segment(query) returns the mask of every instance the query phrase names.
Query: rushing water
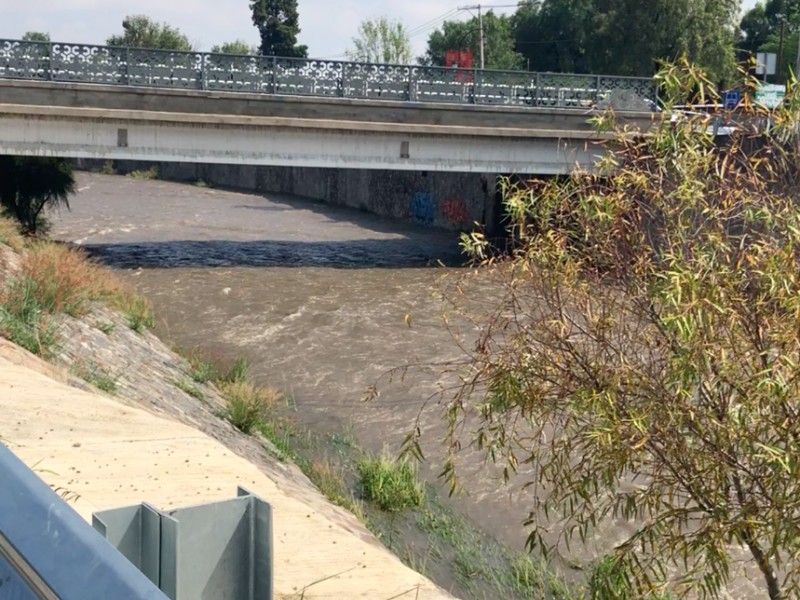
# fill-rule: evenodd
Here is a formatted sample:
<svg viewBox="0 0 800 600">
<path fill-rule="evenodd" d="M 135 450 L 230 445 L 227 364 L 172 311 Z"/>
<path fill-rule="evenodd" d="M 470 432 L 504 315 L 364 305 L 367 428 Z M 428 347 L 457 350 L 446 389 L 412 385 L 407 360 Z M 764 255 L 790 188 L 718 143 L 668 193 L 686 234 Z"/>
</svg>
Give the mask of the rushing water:
<svg viewBox="0 0 800 600">
<path fill-rule="evenodd" d="M 441 277 L 457 273 L 462 262 L 457 234 L 385 220 L 363 212 L 277 195 L 266 197 L 170 183 L 81 173 L 71 211 L 53 217 L 53 236 L 83 245 L 109 265 L 119 269 L 155 305 L 161 332 L 183 348 L 197 348 L 226 357 L 246 355 L 257 380 L 287 391 L 297 406 L 297 417 L 303 424 L 322 430 L 349 429 L 363 447 L 378 453 L 386 446 L 393 451 L 413 425 L 424 400 L 437 390 L 435 379 L 418 374 L 382 387 L 380 399 L 364 404 L 365 389 L 392 368 L 411 363 L 440 361 L 461 356 L 442 320 L 443 306 L 435 294 Z M 464 473 L 468 495 L 456 501 L 462 511 L 509 546 L 521 549 L 527 534 L 520 524 L 526 513 L 523 499 L 480 465 Z M 423 413 L 424 448 L 431 459 L 422 466 L 422 473 L 434 483 L 441 466 L 439 443 L 445 429 L 435 403 Z"/>
<path fill-rule="evenodd" d="M 441 286 L 441 278 L 459 274 L 461 261 L 457 234 L 385 220 L 362 212 L 279 195 L 259 196 L 170 183 L 90 174 L 78 174 L 79 194 L 71 201 L 72 210 L 53 217 L 53 237 L 83 245 L 109 265 L 118 269 L 155 305 L 161 333 L 183 348 L 196 348 L 222 357 L 247 356 L 257 380 L 288 392 L 296 405 L 296 418 L 313 429 L 330 432 L 348 429 L 362 446 L 374 452 L 394 449 L 414 424 L 425 399 L 436 393 L 438 380 L 421 372 L 383 387 L 379 400 L 363 403 L 365 389 L 392 368 L 411 363 L 439 362 L 462 356 L 442 318 L 444 306 L 435 293 Z M 509 547 L 522 548 L 528 532 L 520 525 L 529 505 L 518 481 L 515 487 L 502 486 L 499 475 L 469 455 L 461 477 L 468 494 L 455 500 L 458 509 Z M 429 481 L 436 483 L 444 425 L 435 403 L 422 411 L 423 446 L 429 458 L 420 469 Z M 604 545 L 631 533 L 631 523 L 613 522 L 597 532 Z"/>
</svg>

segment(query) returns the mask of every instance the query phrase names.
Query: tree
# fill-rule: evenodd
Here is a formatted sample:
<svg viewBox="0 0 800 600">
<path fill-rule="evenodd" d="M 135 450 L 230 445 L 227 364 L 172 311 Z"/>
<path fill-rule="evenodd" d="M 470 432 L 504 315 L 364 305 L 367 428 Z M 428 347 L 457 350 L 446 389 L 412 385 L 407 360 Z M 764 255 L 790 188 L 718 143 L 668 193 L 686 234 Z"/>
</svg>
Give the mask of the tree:
<svg viewBox="0 0 800 600">
<path fill-rule="evenodd" d="M 171 50 L 188 52 L 193 50 L 192 45 L 184 34 L 177 29 L 165 23 L 158 23 L 143 15 L 129 15 L 122 22 L 124 32 L 120 35 L 115 35 L 108 38 L 106 43 L 110 46 Z"/>
<path fill-rule="evenodd" d="M 733 45 L 737 24 L 739 0 L 655 0 L 644 3 L 639 0 L 542 0 L 541 5 L 534 3 L 521 5 L 514 17 L 516 45 L 534 70 L 557 70 L 566 71 L 637 76 L 652 76 L 660 59 L 674 60 L 685 54 L 694 62 L 706 69 L 715 81 L 730 79 L 736 70 Z"/>
<path fill-rule="evenodd" d="M 758 52 L 768 52 L 776 54 L 778 59 L 777 70 L 774 80 L 778 82 L 785 81 L 790 71 L 795 69 L 797 54 L 798 32 L 800 32 L 800 0 L 769 0 L 764 4 L 759 3 L 744 15 L 740 24 L 740 48 L 746 54 L 752 55 Z"/>
<path fill-rule="evenodd" d="M 51 40 L 49 33 L 40 32 L 32 31 L 28 31 L 23 35 L 22 39 L 23 41 L 42 42 L 50 42 Z"/>
<path fill-rule="evenodd" d="M 214 53 L 241 55 L 253 55 L 257 54 L 257 48 L 242 40 L 238 39 L 232 42 L 227 42 L 221 45 L 216 45 L 212 47 L 211 52 Z"/>
<path fill-rule="evenodd" d="M 493 254 L 481 234 L 464 235 L 464 245 L 484 266 L 465 275 L 451 301 L 467 317 L 488 298 L 487 278 L 500 284 L 499 299 L 477 322 L 479 335 L 463 365 L 452 365 L 461 382 L 455 395 L 444 398 L 450 455 L 443 471 L 456 486 L 455 454 L 469 443 L 503 466 L 508 479 L 523 465 L 530 482 L 529 545 L 550 554 L 612 517 L 637 525 L 631 536 L 607 550 L 602 576 L 593 578 L 593 585 L 625 583 L 629 592 L 604 598 L 639 598 L 669 590 L 717 597 L 742 553 L 749 554 L 771 599 L 796 597 L 800 589 L 800 220 L 796 199 L 800 191 L 800 88 L 790 84 L 785 103 L 770 114 L 751 107 L 732 136 L 721 143 L 713 136 L 713 118 L 702 114 L 661 121 L 642 134 L 614 124 L 613 114 L 596 118 L 598 128 L 613 135 L 595 172 L 511 186 L 505 200 L 516 246 L 508 258 Z M 718 101 L 714 84 L 701 72 L 683 63 L 664 67 L 658 74 L 667 111 L 678 105 Z M 419 455 L 420 426 L 407 438 L 406 451 Z M 546 541 L 543 532 L 558 522 L 559 541 Z M 740 85 L 751 92 L 757 83 L 747 78 Z"/>
<path fill-rule="evenodd" d="M 43 223 L 42 214 L 45 209 L 60 206 L 69 207 L 69 197 L 75 190 L 72 166 L 68 159 L 52 158 L 30 158 L 7 156 L 0 156 L 0 205 L 5 213 L 16 219 L 27 233 L 35 234 Z"/>
<path fill-rule="evenodd" d="M 307 46 L 297 44 L 297 36 L 300 32 L 297 0 L 253 0 L 250 5 L 254 25 L 258 28 L 261 38 L 260 53 L 265 56 L 296 57 L 307 58 Z"/>
<path fill-rule="evenodd" d="M 479 66 L 480 46 L 480 25 L 477 16 L 467 21 L 445 21 L 440 29 L 434 31 L 429 37 L 426 53 L 420 59 L 420 63 L 427 65 L 445 66 L 446 51 L 451 50 L 468 50 L 472 53 L 475 66 Z M 522 68 L 522 58 L 515 50 L 510 17 L 503 15 L 498 16 L 491 9 L 483 16 L 484 38 L 484 55 L 485 69 L 514 70 Z"/>
<path fill-rule="evenodd" d="M 353 39 L 354 49 L 347 52 L 349 60 L 373 63 L 408 64 L 411 60 L 411 47 L 408 32 L 401 22 L 390 22 L 385 16 L 375 20 L 364 20 L 359 27 L 359 37 Z"/>
</svg>

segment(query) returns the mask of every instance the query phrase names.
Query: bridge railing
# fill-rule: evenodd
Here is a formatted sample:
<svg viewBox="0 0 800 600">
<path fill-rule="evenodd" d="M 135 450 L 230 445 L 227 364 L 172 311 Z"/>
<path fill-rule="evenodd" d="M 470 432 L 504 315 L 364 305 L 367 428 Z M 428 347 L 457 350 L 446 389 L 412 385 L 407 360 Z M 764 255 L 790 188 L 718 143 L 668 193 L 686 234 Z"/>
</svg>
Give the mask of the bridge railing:
<svg viewBox="0 0 800 600">
<path fill-rule="evenodd" d="M 0 78 L 105 84 L 131 86 L 346 98 L 511 106 L 530 106 L 578 109 L 609 105 L 620 109 L 650 111 L 657 100 L 657 89 L 653 79 L 616 76 L 564 74 L 362 63 L 343 61 L 185 52 L 51 42 L 33 42 L 0 39 Z"/>
</svg>

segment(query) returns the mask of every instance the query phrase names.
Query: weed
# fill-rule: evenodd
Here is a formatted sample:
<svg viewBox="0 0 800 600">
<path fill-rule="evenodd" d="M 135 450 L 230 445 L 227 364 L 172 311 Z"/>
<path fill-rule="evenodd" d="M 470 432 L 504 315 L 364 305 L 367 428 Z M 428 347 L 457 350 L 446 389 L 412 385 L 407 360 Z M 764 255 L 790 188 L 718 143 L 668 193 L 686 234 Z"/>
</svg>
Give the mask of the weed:
<svg viewBox="0 0 800 600">
<path fill-rule="evenodd" d="M 190 383 L 182 379 L 173 380 L 173 384 L 179 389 L 190 396 L 200 400 L 204 399 L 204 395 L 202 391 L 197 388 Z"/>
<path fill-rule="evenodd" d="M 107 322 L 102 323 L 98 323 L 96 326 L 98 330 L 107 335 L 111 335 L 115 331 L 116 327 L 115 323 Z"/>
<path fill-rule="evenodd" d="M 202 179 L 198 179 L 194 182 L 194 186 L 200 188 L 207 188 L 208 184 Z"/>
<path fill-rule="evenodd" d="M 275 406 L 280 396 L 277 391 L 267 388 L 257 387 L 249 382 L 235 381 L 237 382 L 220 382 L 219 389 L 226 401 L 226 417 L 235 427 L 244 433 L 249 433 L 257 426 L 262 423 L 268 411 Z"/>
<path fill-rule="evenodd" d="M 395 459 L 385 453 L 379 458 L 370 457 L 360 460 L 357 464 L 357 470 L 360 477 L 362 490 L 366 498 L 374 502 L 383 510 L 389 512 L 398 512 L 407 508 L 419 506 L 423 502 L 424 494 L 422 486 L 417 482 L 416 471 L 411 463 L 405 460 Z"/>
<path fill-rule="evenodd" d="M 45 358 L 49 358 L 55 353 L 56 337 L 54 328 L 48 316 L 35 295 L 32 282 L 26 279 L 15 282 L 0 294 L 0 335 L 31 352 Z"/>
<path fill-rule="evenodd" d="M 221 384 L 230 383 L 245 383 L 249 377 L 249 365 L 247 361 L 244 357 L 237 357 L 229 367 L 223 372 L 219 372 L 215 380 L 216 382 Z"/>
<path fill-rule="evenodd" d="M 293 433 L 285 426 L 280 427 L 270 421 L 261 420 L 257 423 L 256 428 L 261 434 L 271 445 L 270 451 L 275 457 L 284 462 L 289 461 L 297 461 L 298 458 L 291 446 L 289 441 Z"/>
<path fill-rule="evenodd" d="M 135 170 L 129 173 L 128 176 L 134 179 L 141 180 L 153 180 L 158 179 L 159 173 L 158 168 L 155 164 L 149 168 L 145 170 Z"/>
<path fill-rule="evenodd" d="M 73 367 L 74 374 L 86 381 L 100 390 L 113 395 L 117 389 L 117 378 L 113 376 L 110 371 L 93 361 L 88 361 L 83 363 L 76 363 Z"/>
<path fill-rule="evenodd" d="M 117 173 L 113 163 L 111 160 L 108 160 L 99 168 L 98 173 L 106 175 L 116 175 Z"/>
<path fill-rule="evenodd" d="M 149 301 L 144 298 L 122 288 L 121 288 L 114 294 L 109 303 L 112 307 L 125 315 L 129 328 L 140 334 L 146 330 L 155 328 L 155 319 L 153 311 Z"/>
<path fill-rule="evenodd" d="M 189 375 L 195 383 L 204 384 L 218 379 L 218 371 L 216 367 L 213 363 L 202 358 L 199 354 L 192 352 L 186 357 L 189 364 Z"/>
<path fill-rule="evenodd" d="M 62 245 L 44 242 L 37 242 L 32 245 L 21 261 L 21 276 L 9 287 L 8 292 L 12 295 L 17 293 L 21 284 L 34 297 L 44 311 L 50 313 L 65 313 L 76 318 L 86 313 L 90 301 L 100 299 L 118 285 L 99 265 L 90 260 L 81 252 Z"/>
<path fill-rule="evenodd" d="M 348 489 L 342 468 L 334 466 L 328 459 L 318 459 L 310 462 L 302 460 L 301 468 L 306 475 L 329 501 L 349 511 L 362 523 L 369 526 L 369 521 L 362 502 L 355 498 Z"/>
<path fill-rule="evenodd" d="M 21 233 L 18 224 L 12 220 L 0 216 L 0 244 L 4 244 L 10 247 L 17 252 L 21 251 L 25 245 L 25 239 Z"/>
</svg>

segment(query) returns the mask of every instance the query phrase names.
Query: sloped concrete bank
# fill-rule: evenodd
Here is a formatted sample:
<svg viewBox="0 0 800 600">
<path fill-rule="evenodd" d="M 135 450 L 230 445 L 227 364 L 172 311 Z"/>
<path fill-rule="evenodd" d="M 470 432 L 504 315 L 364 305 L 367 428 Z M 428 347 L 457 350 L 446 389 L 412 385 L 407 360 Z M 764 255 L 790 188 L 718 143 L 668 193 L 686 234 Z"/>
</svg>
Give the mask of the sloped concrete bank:
<svg viewBox="0 0 800 600">
<path fill-rule="evenodd" d="M 410 569 L 380 543 L 352 514 L 328 502 L 295 465 L 280 462 L 270 454 L 268 442 L 241 433 L 217 415 L 225 404 L 212 385 L 192 384 L 202 392 L 201 400 L 180 389 L 178 382 L 189 380 L 187 363 L 151 333 L 132 331 L 125 318 L 99 305 L 79 320 L 65 315 L 57 316 L 58 349 L 52 365 L 0 337 L 0 406 L 5 418 L 0 430 L 0 439 L 56 489 L 65 494 L 86 520 L 95 511 L 144 502 L 166 509 L 231 498 L 240 484 L 270 503 L 273 508 L 276 599 L 414 598 L 435 600 L 453 597 L 424 577 Z M 114 395 L 104 394 L 74 374 L 98 370 L 115 382 Z M 0 243 L 0 286 L 15 272 L 18 256 Z"/>
</svg>

